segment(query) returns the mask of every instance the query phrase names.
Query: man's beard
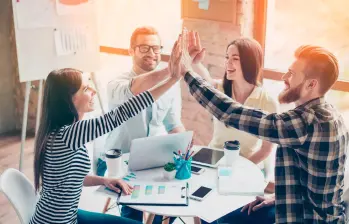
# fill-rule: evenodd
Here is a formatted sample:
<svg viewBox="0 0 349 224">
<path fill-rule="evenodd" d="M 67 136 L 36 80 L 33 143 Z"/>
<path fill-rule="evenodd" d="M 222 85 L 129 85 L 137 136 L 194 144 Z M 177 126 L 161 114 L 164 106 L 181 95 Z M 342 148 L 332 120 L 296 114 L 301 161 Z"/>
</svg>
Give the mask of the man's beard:
<svg viewBox="0 0 349 224">
<path fill-rule="evenodd" d="M 135 61 L 136 65 L 142 69 L 143 70 L 147 72 L 153 71 L 158 65 L 159 63 L 159 61 L 155 61 L 155 64 L 150 64 L 144 60 L 146 57 L 141 58 L 137 57 L 136 56 Z"/>
<path fill-rule="evenodd" d="M 301 90 L 304 84 L 304 81 L 297 86 L 293 88 L 289 88 L 288 90 L 284 90 L 279 94 L 278 99 L 280 104 L 286 104 L 294 102 L 299 100 L 301 96 Z"/>
</svg>

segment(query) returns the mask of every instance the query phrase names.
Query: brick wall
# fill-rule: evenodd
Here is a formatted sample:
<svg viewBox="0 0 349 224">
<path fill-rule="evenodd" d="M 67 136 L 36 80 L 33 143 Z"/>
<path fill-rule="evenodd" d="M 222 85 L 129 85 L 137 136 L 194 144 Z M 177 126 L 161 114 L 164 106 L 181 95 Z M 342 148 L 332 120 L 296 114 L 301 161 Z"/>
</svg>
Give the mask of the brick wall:
<svg viewBox="0 0 349 224">
<path fill-rule="evenodd" d="M 229 42 L 230 42 L 242 35 L 249 37 L 252 37 L 253 33 L 253 0 L 238 0 L 236 8 L 237 24 L 226 23 L 211 21 L 187 19 L 183 21 L 183 26 L 190 30 L 195 30 L 199 32 L 202 44 L 206 49 L 206 56 L 204 60 L 204 64 L 214 78 L 222 78 L 224 74 L 224 60 L 226 48 Z M 186 128 L 195 132 L 195 144 L 206 145 L 209 143 L 212 138 L 213 127 L 212 116 L 200 106 L 190 94 L 186 85 L 182 82 L 182 97 L 183 101 L 182 116 L 182 120 Z"/>
</svg>

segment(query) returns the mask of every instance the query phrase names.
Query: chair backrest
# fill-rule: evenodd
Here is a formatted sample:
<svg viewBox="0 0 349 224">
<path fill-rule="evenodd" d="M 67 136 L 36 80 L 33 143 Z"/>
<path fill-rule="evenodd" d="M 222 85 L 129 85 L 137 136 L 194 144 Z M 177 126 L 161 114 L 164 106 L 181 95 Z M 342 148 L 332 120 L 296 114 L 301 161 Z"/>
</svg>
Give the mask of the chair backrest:
<svg viewBox="0 0 349 224">
<path fill-rule="evenodd" d="M 33 186 L 26 176 L 19 171 L 12 168 L 8 168 L 0 177 L 0 191 L 2 191 L 8 199 L 14 208 L 22 224 L 28 224 L 34 212 L 37 201 L 37 197 Z"/>
</svg>

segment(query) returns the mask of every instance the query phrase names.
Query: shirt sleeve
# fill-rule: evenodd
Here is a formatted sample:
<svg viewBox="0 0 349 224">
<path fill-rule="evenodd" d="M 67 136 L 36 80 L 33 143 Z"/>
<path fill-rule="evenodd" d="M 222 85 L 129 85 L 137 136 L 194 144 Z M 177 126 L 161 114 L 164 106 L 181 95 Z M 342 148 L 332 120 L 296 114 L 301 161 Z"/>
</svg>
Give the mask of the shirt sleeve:
<svg viewBox="0 0 349 224">
<path fill-rule="evenodd" d="M 154 100 L 151 94 L 147 91 L 136 96 L 131 98 L 127 101 L 109 112 L 99 117 L 93 119 L 85 120 L 81 120 L 72 124 L 73 125 L 65 126 L 60 130 L 65 144 L 69 147 L 74 150 L 81 148 L 85 144 L 93 140 L 98 137 L 107 133 L 111 131 L 129 119 L 133 117 L 152 104 Z"/>
<path fill-rule="evenodd" d="M 113 80 L 114 81 L 109 82 L 107 86 L 108 104 L 109 108 L 114 108 L 119 105 L 126 101 L 134 96 L 131 90 L 132 80 L 132 78 L 127 76 L 128 75 L 123 75 L 123 76 Z"/>
<path fill-rule="evenodd" d="M 264 140 L 288 147 L 298 147 L 304 144 L 307 137 L 307 124 L 312 118 L 311 114 L 299 109 L 291 110 L 285 113 L 279 114 L 274 113 L 268 114 L 262 111 L 244 106 L 222 93 L 214 88 L 200 77 L 187 72 L 184 78 L 189 87 L 190 92 L 198 102 L 214 116 L 219 120 L 227 125 L 249 133 L 258 137 Z"/>
</svg>

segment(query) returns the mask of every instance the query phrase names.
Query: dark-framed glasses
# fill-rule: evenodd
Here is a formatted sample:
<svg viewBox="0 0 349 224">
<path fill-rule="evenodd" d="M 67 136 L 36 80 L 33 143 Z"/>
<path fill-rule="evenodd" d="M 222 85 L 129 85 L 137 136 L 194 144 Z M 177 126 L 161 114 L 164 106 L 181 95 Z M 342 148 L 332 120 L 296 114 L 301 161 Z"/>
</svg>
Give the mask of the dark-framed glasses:
<svg viewBox="0 0 349 224">
<path fill-rule="evenodd" d="M 157 45 L 149 46 L 151 45 L 137 45 L 134 47 L 138 47 L 140 52 L 142 53 L 146 53 L 149 52 L 150 48 L 152 48 L 153 52 L 156 54 L 162 53 L 161 52 L 163 48 L 163 46 Z"/>
</svg>

